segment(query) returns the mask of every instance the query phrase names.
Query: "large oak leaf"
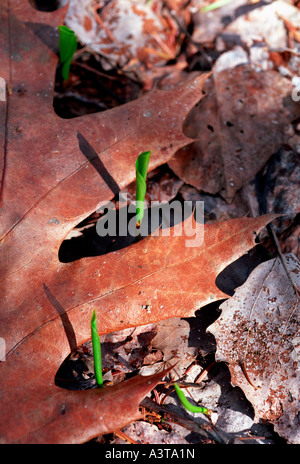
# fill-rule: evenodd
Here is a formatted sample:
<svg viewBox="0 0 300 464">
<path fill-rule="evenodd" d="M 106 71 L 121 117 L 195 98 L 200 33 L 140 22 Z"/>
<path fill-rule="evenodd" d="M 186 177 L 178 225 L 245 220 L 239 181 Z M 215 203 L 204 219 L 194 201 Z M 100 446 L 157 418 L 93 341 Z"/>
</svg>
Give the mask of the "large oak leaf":
<svg viewBox="0 0 300 464">
<path fill-rule="evenodd" d="M 153 151 L 150 169 L 167 161 L 177 149 L 185 145 L 189 139 L 181 133 L 182 123 L 188 111 L 202 97 L 201 88 L 207 76 L 201 76 L 171 91 L 155 90 L 137 101 L 109 111 L 72 120 L 62 120 L 53 112 L 52 97 L 55 68 L 57 63 L 55 26 L 62 22 L 63 11 L 47 14 L 37 13 L 26 1 L 2 2 L 0 11 L 2 28 L 0 39 L 1 61 L 4 66 L 3 75 L 7 85 L 7 100 L 1 104 L 6 117 L 1 117 L 1 148 L 1 278 L 0 301 L 1 336 L 6 345 L 6 359 L 1 364 L 1 385 L 0 394 L 2 418 L 0 428 L 1 441 L 24 443 L 82 442 L 100 433 L 108 433 L 136 418 L 138 403 L 164 374 L 149 378 L 139 378 L 120 386 L 83 392 L 68 392 L 54 385 L 55 372 L 72 348 L 90 338 L 90 320 L 92 308 L 97 308 L 102 333 L 176 316 L 189 316 L 203 304 L 226 296 L 215 285 L 216 274 L 254 245 L 253 231 L 259 231 L 272 217 L 239 220 L 207 227 L 202 247 L 186 248 L 186 237 L 149 237 L 122 251 L 95 258 L 84 259 L 71 263 L 61 263 L 58 258 L 59 245 L 72 228 L 96 209 L 99 203 L 110 199 L 134 179 L 136 154 L 147 148 Z"/>
</svg>

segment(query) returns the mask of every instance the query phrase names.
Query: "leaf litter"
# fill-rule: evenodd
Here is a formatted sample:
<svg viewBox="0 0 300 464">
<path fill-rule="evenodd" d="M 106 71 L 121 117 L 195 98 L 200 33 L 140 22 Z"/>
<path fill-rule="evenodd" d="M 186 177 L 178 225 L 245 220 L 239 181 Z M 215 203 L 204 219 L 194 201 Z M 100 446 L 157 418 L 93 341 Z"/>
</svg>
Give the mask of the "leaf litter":
<svg viewBox="0 0 300 464">
<path fill-rule="evenodd" d="M 197 37 L 197 30 L 204 26 L 204 29 L 212 26 L 217 19 L 228 13 L 233 15 L 230 24 L 224 28 L 224 21 L 221 21 L 216 33 L 216 49 L 220 55 L 214 64 L 215 76 L 206 85 L 215 80 L 219 86 L 217 106 L 215 102 L 209 103 L 213 98 L 213 91 L 210 90 L 205 100 L 197 107 L 203 109 L 206 118 L 215 118 L 208 120 L 209 124 L 201 122 L 201 113 L 194 125 L 189 122 L 192 118 L 187 119 L 185 133 L 197 137 L 197 125 L 207 128 L 208 136 L 215 129 L 213 146 L 207 142 L 208 149 L 216 153 L 220 148 L 224 150 L 224 146 L 218 142 L 218 137 L 223 138 L 225 133 L 225 157 L 223 153 L 223 159 L 227 162 L 219 161 L 214 165 L 208 165 L 205 161 L 197 167 L 198 176 L 203 171 L 203 177 L 199 176 L 204 182 L 212 182 L 212 187 L 207 188 L 205 184 L 198 184 L 192 188 L 193 182 L 178 169 L 179 163 L 176 161 L 180 155 L 180 150 L 168 164 L 177 176 L 171 175 L 178 182 L 167 196 L 167 200 L 177 195 L 182 195 L 182 198 L 203 198 L 207 207 L 208 221 L 212 223 L 236 217 L 242 217 L 250 211 L 259 211 L 258 193 L 254 184 L 256 174 L 261 172 L 273 153 L 286 142 L 292 147 L 285 151 L 287 160 L 296 159 L 292 171 L 296 177 L 292 184 L 292 188 L 285 188 L 285 183 L 288 175 L 290 179 L 291 171 L 282 169 L 282 162 L 280 159 L 273 172 L 273 183 L 271 183 L 267 175 L 267 189 L 264 193 L 268 201 L 268 211 L 283 212 L 283 203 L 291 206 L 292 203 L 296 206 L 289 208 L 289 222 L 285 223 L 284 220 L 276 223 L 279 224 L 279 232 L 282 234 L 282 245 L 285 246 L 293 235 L 291 231 L 293 228 L 294 238 L 292 238 L 292 249 L 299 252 L 299 234 L 297 234 L 297 222 L 299 218 L 297 193 L 300 184 L 297 183 L 297 156 L 299 157 L 297 120 L 299 107 L 290 101 L 287 107 L 278 99 L 278 92 L 272 93 L 272 87 L 277 80 L 281 98 L 287 99 L 293 87 L 290 84 L 296 72 L 297 55 L 291 52 L 287 60 L 288 47 L 292 46 L 293 36 L 287 32 L 288 20 L 294 21 L 297 28 L 298 9 L 286 2 L 272 2 L 275 4 L 270 15 L 271 8 L 267 4 L 259 9 L 252 5 L 252 14 L 247 9 L 237 9 L 245 3 L 232 1 L 230 4 L 205 16 L 210 18 L 210 26 L 208 21 L 196 22 L 196 18 L 200 15 L 192 9 L 195 8 L 193 1 L 190 12 L 195 23 L 193 41 L 190 42 L 190 50 L 200 52 L 198 44 L 202 41 Z M 235 351 L 231 350 L 224 361 L 229 362 L 229 372 L 223 362 L 220 363 L 219 352 L 222 352 L 223 341 L 220 342 L 220 333 L 229 328 L 222 325 L 223 310 L 227 303 L 230 306 L 233 319 L 240 308 L 235 307 L 236 295 L 239 295 L 240 289 L 237 289 L 235 295 L 219 308 L 217 304 L 203 308 L 197 314 L 197 318 L 167 320 L 156 325 L 130 329 L 112 335 L 103 335 L 103 337 L 110 337 L 108 343 L 113 343 L 116 356 L 107 360 L 108 382 L 115 377 L 109 369 L 113 367 L 119 376 L 118 380 L 124 380 L 124 371 L 130 371 L 132 362 L 134 367 L 150 374 L 165 365 L 165 362 L 179 361 L 174 372 L 188 384 L 194 384 L 194 386 L 188 389 L 195 401 L 199 401 L 215 411 L 214 424 L 223 432 L 222 440 L 227 432 L 242 438 L 244 429 L 253 435 L 253 441 L 278 442 L 278 438 L 271 428 L 257 422 L 264 418 L 265 408 L 269 405 L 269 412 L 277 415 L 275 420 L 272 414 L 267 417 L 268 423 L 274 425 L 275 431 L 289 442 L 298 442 L 297 428 L 299 430 L 297 421 L 297 383 L 292 381 L 295 372 L 291 372 L 287 379 L 282 377 L 279 380 L 279 393 L 276 398 L 274 391 L 262 405 L 259 401 L 256 403 L 252 392 L 256 386 L 252 378 L 252 366 L 245 363 L 244 367 L 239 364 L 239 384 L 245 394 L 230 385 L 230 377 L 235 386 L 234 368 L 228 360 Z M 266 126 L 263 126 L 262 135 L 255 130 L 261 126 L 244 120 L 245 112 L 240 112 L 238 121 L 234 120 L 235 114 L 230 114 L 230 96 L 224 100 L 224 83 L 227 78 L 230 85 L 232 81 L 231 96 L 237 92 L 236 76 L 246 77 L 251 84 L 243 96 L 246 101 L 256 83 L 259 83 L 265 93 L 266 103 L 272 101 L 273 118 L 265 123 L 264 118 L 267 114 L 263 105 L 261 122 Z M 173 424 L 171 429 L 159 430 L 161 426 L 158 419 L 153 426 L 149 421 L 134 422 L 125 430 L 131 438 L 143 443 L 147 442 L 185 442 L 188 437 L 187 429 Z M 166 48 L 163 53 L 150 53 L 149 69 L 141 67 L 139 61 L 130 61 L 129 73 L 141 82 L 144 90 L 147 90 L 158 76 L 163 76 L 170 68 L 167 67 Z M 236 126 L 243 135 L 244 124 L 248 123 L 246 134 L 252 136 L 254 132 L 256 141 L 254 145 L 260 148 L 253 155 L 255 163 L 254 166 L 248 163 L 247 155 L 241 164 L 240 156 L 231 157 L 227 148 L 236 145 L 237 150 L 244 149 L 247 153 L 251 144 L 244 143 L 242 135 L 236 134 Z M 274 27 L 274 20 L 278 31 L 280 30 L 281 43 L 269 43 L 279 35 L 268 36 L 268 43 L 263 44 L 260 51 L 257 40 L 259 33 L 263 32 L 269 19 L 273 21 L 271 29 Z M 246 299 L 251 299 L 259 287 L 252 286 L 252 274 L 249 276 L 249 266 L 246 265 L 246 271 L 241 261 L 237 261 L 237 273 L 244 271 L 247 279 L 241 289 L 246 286 Z M 213 38 L 210 39 L 206 29 L 206 51 L 192 56 L 194 63 L 212 62 L 211 54 L 215 45 L 212 45 Z M 239 42 L 237 44 L 230 43 L 230 34 L 233 32 L 242 37 L 242 46 L 245 42 L 249 49 L 247 54 Z M 173 84 L 188 77 L 180 66 L 173 75 Z M 220 328 L 216 338 L 217 348 L 211 335 L 206 333 L 207 326 L 209 330 L 220 322 Z M 178 412 L 178 403 L 175 396 L 167 396 L 165 402 Z M 270 132 L 269 143 L 264 144 L 264 136 L 273 126 L 269 124 L 279 125 L 279 131 Z M 295 348 L 293 352 L 290 340 L 284 340 L 288 345 L 287 353 L 297 353 L 297 336 L 293 337 Z M 206 376 L 200 388 L 195 386 L 195 379 L 207 369 Z M 93 383 L 90 365 L 84 372 L 84 380 Z M 275 188 L 269 186 L 281 178 L 275 173 L 277 168 L 282 175 L 283 188 L 281 190 L 280 181 Z M 205 438 L 200 434 L 196 435 L 195 442 L 214 441 L 211 435 L 210 438 Z M 181 149 L 194 162 L 195 150 Z M 145 332 L 147 342 L 140 345 L 136 338 Z M 279 323 L 274 317 L 273 331 L 280 336 Z M 278 17 L 276 8 L 285 13 L 285 21 Z M 261 104 L 258 97 L 246 106 Z M 180 60 L 178 56 L 177 64 L 182 63 L 189 67 L 188 60 Z M 270 260 L 260 265 L 257 269 L 267 269 L 263 266 L 270 264 Z M 284 294 L 280 309 L 287 307 Z M 119 63 L 127 75 L 126 63 Z M 268 258 L 259 255 L 258 261 L 265 261 Z M 178 36 L 178 25 L 171 30 Z M 180 7 L 176 4 L 176 14 L 180 16 Z M 236 167 L 246 169 L 245 177 L 242 170 L 236 171 Z M 115 58 L 112 53 L 112 61 L 109 66 L 115 65 Z M 275 298 L 278 298 L 278 289 L 275 283 Z M 173 335 L 169 343 L 165 333 Z M 264 440 L 260 440 L 254 436 L 264 435 Z M 292 316 L 296 316 L 298 308 L 296 300 L 296 308 Z M 86 347 L 80 357 L 87 356 Z M 188 22 L 190 15 L 181 15 Z M 162 60 L 157 69 L 155 60 Z M 193 416 L 193 423 L 202 422 Z M 228 104 L 229 113 L 222 112 Z M 153 357 L 149 365 L 147 361 L 147 356 Z M 286 329 L 285 336 L 291 328 L 285 324 Z M 275 409 L 279 400 L 281 410 Z M 277 275 L 272 275 L 272 279 L 277 282 Z M 278 264 L 284 282 L 284 273 Z M 218 363 L 214 365 L 215 351 Z M 232 132 L 237 138 L 230 140 Z M 298 265 L 294 257 L 288 258 Z M 217 320 L 212 326 L 209 326 L 214 318 Z M 281 204 L 281 197 L 288 199 Z M 163 396 L 156 390 L 156 397 Z M 253 366 L 254 373 L 259 366 Z M 203 130 L 200 137 L 205 139 Z M 291 202 L 290 197 L 295 198 L 295 201 Z M 78 439 L 74 430 L 75 441 Z M 154 352 L 150 350 L 153 343 Z M 204 142 L 193 142 L 193 145 Z M 150 428 L 152 435 L 147 434 Z M 263 158 L 257 155 L 263 153 Z M 263 311 L 260 311 L 260 316 L 263 316 Z M 289 321 L 288 314 L 284 316 Z M 195 108 L 194 113 L 200 112 Z M 254 30 L 258 23 L 258 30 Z M 235 79 L 230 78 L 232 73 Z M 193 330 L 196 336 L 192 337 Z M 118 6 L 118 2 L 112 2 Z M 131 7 L 127 1 L 127 7 Z"/>
</svg>

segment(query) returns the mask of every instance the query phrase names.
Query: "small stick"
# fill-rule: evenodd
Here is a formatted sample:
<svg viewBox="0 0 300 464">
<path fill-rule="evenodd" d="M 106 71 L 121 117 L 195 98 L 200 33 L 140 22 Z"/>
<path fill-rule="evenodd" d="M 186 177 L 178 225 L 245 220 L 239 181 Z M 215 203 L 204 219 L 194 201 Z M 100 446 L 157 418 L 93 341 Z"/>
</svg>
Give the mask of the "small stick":
<svg viewBox="0 0 300 464">
<path fill-rule="evenodd" d="M 116 430 L 115 432 L 114 430 L 114 435 L 115 435 L 131 444 L 140 444 L 134 440 L 125 433 L 120 430 Z"/>
<path fill-rule="evenodd" d="M 160 405 L 161 401 L 159 394 L 156 389 L 155 387 L 153 390 L 153 391 L 155 398 L 155 399 L 158 405 L 159 403 Z"/>
<path fill-rule="evenodd" d="M 75 63 L 73 63 L 73 64 L 82 68 L 100 77 L 102 77 L 106 78 L 110 80 L 118 80 L 118 78 L 114 76 L 112 76 L 108 74 L 102 73 L 102 72 L 95 69 L 90 66 L 83 63 L 77 62 Z"/>
<path fill-rule="evenodd" d="M 239 361 L 239 366 L 240 366 L 245 377 L 248 382 L 254 389 L 258 389 L 262 387 L 259 387 L 253 384 L 253 383 L 250 378 L 246 369 L 244 361 L 239 360 L 241 361 Z"/>
<path fill-rule="evenodd" d="M 99 7 L 99 5 L 95 5 L 93 8 L 93 12 L 96 20 L 99 25 L 104 29 L 107 35 L 110 39 L 113 42 L 118 45 L 118 41 L 117 41 L 104 23 L 97 11 Z"/>
<path fill-rule="evenodd" d="M 199 418 L 197 419 L 197 423 L 192 420 L 179 415 L 166 408 L 165 406 L 159 405 L 149 398 L 147 397 L 142 400 L 140 405 L 151 411 L 153 411 L 159 414 L 164 413 L 166 414 L 166 417 L 164 418 L 165 422 L 171 422 L 179 424 L 187 429 L 197 433 L 203 437 L 211 440 L 217 443 L 243 443 L 239 439 L 235 437 L 231 434 L 218 430 L 210 421 Z"/>
<path fill-rule="evenodd" d="M 207 368 L 203 369 L 203 370 L 195 380 L 195 383 L 200 383 L 203 379 L 208 373 L 211 368 L 217 363 L 215 361 L 211 363 Z"/>
</svg>

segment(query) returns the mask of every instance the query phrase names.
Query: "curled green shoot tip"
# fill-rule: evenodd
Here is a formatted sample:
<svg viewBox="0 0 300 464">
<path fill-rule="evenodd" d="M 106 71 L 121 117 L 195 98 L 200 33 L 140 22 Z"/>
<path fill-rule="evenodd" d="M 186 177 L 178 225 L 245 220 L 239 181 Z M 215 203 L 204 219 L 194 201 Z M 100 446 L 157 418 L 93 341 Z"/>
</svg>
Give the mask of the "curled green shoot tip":
<svg viewBox="0 0 300 464">
<path fill-rule="evenodd" d="M 177 383 L 174 383 L 175 390 L 177 394 L 180 401 L 185 408 L 186 409 L 191 412 L 194 413 L 202 413 L 208 415 L 210 415 L 210 411 L 206 408 L 205 407 L 201 407 L 195 406 L 190 403 L 185 396 L 183 392 L 180 388 Z"/>
<path fill-rule="evenodd" d="M 151 151 L 145 151 L 139 155 L 136 161 L 136 212 L 137 226 L 139 228 L 144 215 L 144 203 L 146 191 L 146 180 L 149 163 Z"/>
<path fill-rule="evenodd" d="M 74 31 L 70 29 L 66 26 L 60 25 L 62 26 L 58 26 L 59 36 L 59 48 L 60 62 L 62 66 L 61 71 L 62 76 L 65 81 L 69 78 L 70 67 L 73 56 L 77 48 L 77 39 Z"/>
<path fill-rule="evenodd" d="M 101 347 L 100 338 L 98 334 L 97 327 L 96 313 L 94 309 L 92 316 L 91 321 L 92 347 L 93 345 L 94 364 L 95 374 L 96 381 L 99 387 L 103 387 L 102 369 L 101 352 Z"/>
<path fill-rule="evenodd" d="M 211 3 L 211 4 L 204 7 L 199 11 L 203 12 L 206 12 L 211 11 L 215 9 L 220 8 L 231 2 L 233 0 L 216 0 L 215 2 Z"/>
</svg>

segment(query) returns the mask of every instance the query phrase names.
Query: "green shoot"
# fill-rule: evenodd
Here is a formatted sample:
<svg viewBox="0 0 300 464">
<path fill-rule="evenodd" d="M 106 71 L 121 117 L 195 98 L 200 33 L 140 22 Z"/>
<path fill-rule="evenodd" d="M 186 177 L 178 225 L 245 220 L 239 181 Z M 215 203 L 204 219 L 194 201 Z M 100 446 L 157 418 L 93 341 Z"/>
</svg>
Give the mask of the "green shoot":
<svg viewBox="0 0 300 464">
<path fill-rule="evenodd" d="M 146 191 L 146 180 L 149 163 L 151 151 L 142 152 L 138 157 L 136 161 L 136 208 L 137 226 L 139 228 L 144 215 L 144 203 Z"/>
<path fill-rule="evenodd" d="M 102 369 L 101 352 L 101 347 L 100 338 L 98 334 L 97 328 L 96 313 L 94 309 L 91 320 L 91 322 L 92 345 L 93 345 L 94 364 L 95 374 L 96 381 L 99 387 L 103 387 Z"/>
<path fill-rule="evenodd" d="M 210 415 L 210 411 L 206 408 L 204 407 L 200 407 L 192 405 L 187 399 L 182 391 L 179 387 L 177 383 L 174 383 L 175 390 L 177 394 L 180 401 L 185 408 L 189 411 L 195 413 L 201 413 L 205 414 Z"/>
<path fill-rule="evenodd" d="M 202 12 L 206 12 L 211 11 L 215 9 L 220 8 L 231 2 L 233 0 L 216 0 L 216 1 L 207 6 L 202 8 L 200 11 Z"/>
<path fill-rule="evenodd" d="M 77 48 L 77 39 L 74 31 L 70 29 L 66 26 L 58 26 L 59 34 L 59 46 L 60 62 L 62 66 L 61 71 L 62 76 L 65 81 L 69 78 L 70 67 L 73 56 Z"/>
</svg>

